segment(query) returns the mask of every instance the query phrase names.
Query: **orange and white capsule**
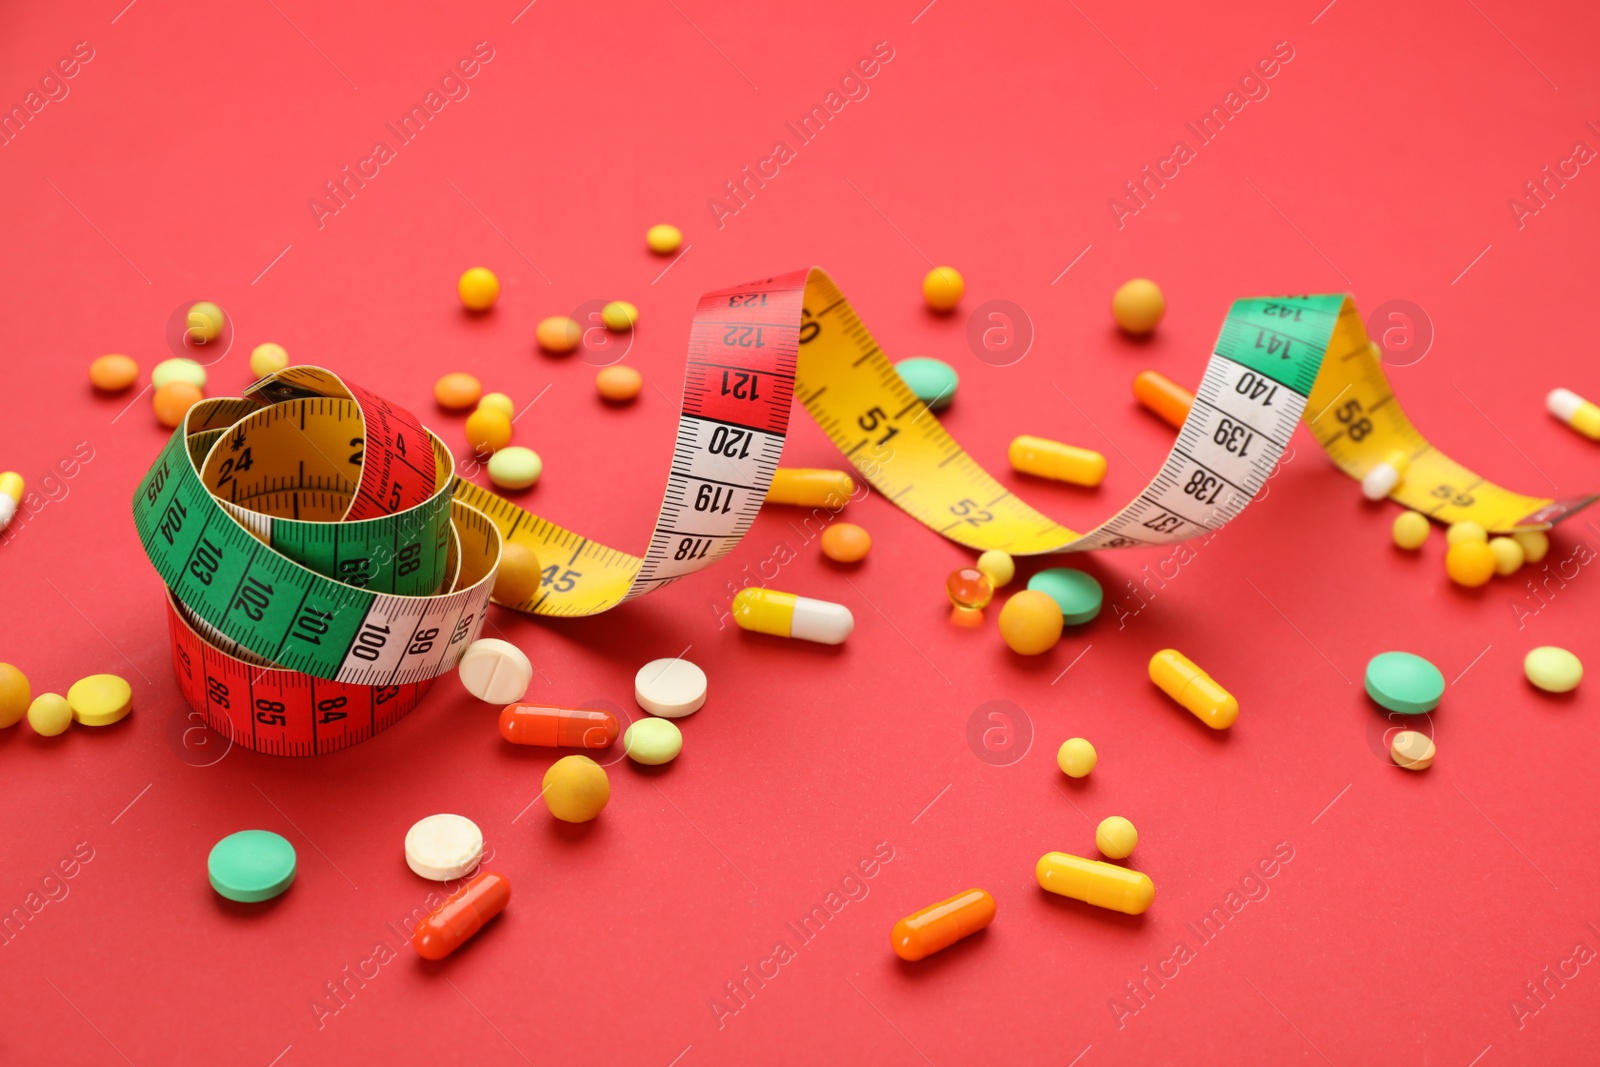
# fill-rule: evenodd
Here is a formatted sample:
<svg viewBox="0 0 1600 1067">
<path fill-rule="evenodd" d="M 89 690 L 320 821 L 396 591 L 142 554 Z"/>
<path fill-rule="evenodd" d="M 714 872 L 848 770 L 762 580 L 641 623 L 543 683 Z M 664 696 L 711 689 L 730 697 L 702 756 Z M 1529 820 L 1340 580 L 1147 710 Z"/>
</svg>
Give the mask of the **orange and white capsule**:
<svg viewBox="0 0 1600 1067">
<path fill-rule="evenodd" d="M 1169 696 L 1211 728 L 1219 730 L 1229 728 L 1238 718 L 1239 706 L 1236 698 L 1184 655 L 1171 648 L 1156 653 L 1149 662 L 1150 679 Z"/>
<path fill-rule="evenodd" d="M 1195 399 L 1194 394 L 1169 378 L 1155 371 L 1147 370 L 1139 373 L 1133 381 L 1133 392 L 1139 403 L 1174 427 L 1181 428 L 1189 413 Z"/>
<path fill-rule="evenodd" d="M 1050 852 L 1041 857 L 1036 866 L 1036 878 L 1040 887 L 1050 892 L 1093 905 L 1133 915 L 1143 914 L 1152 903 L 1156 892 L 1152 880 L 1144 873 L 1101 861 L 1092 860 L 1060 852 Z"/>
<path fill-rule="evenodd" d="M 846 471 L 819 469 L 785 468 L 780 467 L 775 472 L 765 498 L 766 503 L 813 507 L 842 508 L 855 492 L 855 483 Z"/>
<path fill-rule="evenodd" d="M 606 710 L 584 709 L 570 709 L 519 702 L 506 706 L 499 717 L 499 730 L 504 739 L 514 744 L 544 747 L 562 747 L 596 749 L 609 747 L 619 735 L 619 724 L 616 716 Z"/>
<path fill-rule="evenodd" d="M 897 956 L 908 961 L 917 961 L 944 949 L 961 939 L 987 927 L 994 919 L 996 912 L 995 900 L 986 890 L 973 888 L 920 910 L 896 922 L 891 933 L 891 945 Z"/>
<path fill-rule="evenodd" d="M 1019 472 L 1090 487 L 1097 486 L 1103 481 L 1107 468 L 1104 454 L 1043 438 L 1023 435 L 1015 438 L 1008 448 L 1008 458 L 1013 469 Z"/>
<path fill-rule="evenodd" d="M 737 593 L 732 602 L 732 615 L 737 624 L 743 629 L 766 634 L 827 644 L 841 644 L 853 630 L 853 614 L 843 605 L 801 597 L 788 593 L 757 587 L 748 587 Z"/>
</svg>

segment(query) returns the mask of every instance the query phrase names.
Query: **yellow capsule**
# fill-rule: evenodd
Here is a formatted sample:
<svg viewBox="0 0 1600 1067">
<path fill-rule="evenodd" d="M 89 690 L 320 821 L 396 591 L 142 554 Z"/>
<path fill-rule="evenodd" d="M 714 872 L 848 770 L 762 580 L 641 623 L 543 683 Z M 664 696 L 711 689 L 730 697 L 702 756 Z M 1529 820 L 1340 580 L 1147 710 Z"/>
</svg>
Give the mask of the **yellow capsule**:
<svg viewBox="0 0 1600 1067">
<path fill-rule="evenodd" d="M 734 597 L 731 611 L 735 621 L 742 629 L 787 638 L 793 638 L 828 644 L 841 644 L 853 630 L 853 614 L 843 605 L 801 597 L 788 593 L 757 587 L 746 587 Z"/>
<path fill-rule="evenodd" d="M 1589 439 L 1600 440 L 1600 407 L 1567 389 L 1559 388 L 1550 392 L 1547 397 L 1547 408 L 1553 416 Z"/>
<path fill-rule="evenodd" d="M 1155 888 L 1150 878 L 1144 873 L 1101 861 L 1092 860 L 1059 852 L 1050 852 L 1041 857 L 1036 866 L 1036 876 L 1039 886 L 1047 891 L 1093 905 L 1133 915 L 1141 914 L 1147 910 L 1155 897 Z"/>
<path fill-rule="evenodd" d="M 775 471 L 765 499 L 767 503 L 815 507 L 842 508 L 855 492 L 855 485 L 850 475 L 843 471 L 822 469 L 780 468 Z"/>
<path fill-rule="evenodd" d="M 1239 713 L 1238 701 L 1232 695 L 1189 659 L 1175 650 L 1163 649 L 1151 658 L 1148 669 L 1151 680 L 1168 695 L 1213 729 L 1226 729 L 1236 721 Z"/>
<path fill-rule="evenodd" d="M 0 474 L 0 494 L 8 498 L 15 503 L 20 503 L 25 489 L 25 482 L 21 475 L 14 471 L 6 471 Z"/>
<path fill-rule="evenodd" d="M 1024 473 L 1090 487 L 1100 485 L 1105 475 L 1107 467 L 1105 457 L 1100 453 L 1041 438 L 1024 435 L 1016 437 L 1010 444 L 1008 456 L 1013 469 Z"/>
</svg>

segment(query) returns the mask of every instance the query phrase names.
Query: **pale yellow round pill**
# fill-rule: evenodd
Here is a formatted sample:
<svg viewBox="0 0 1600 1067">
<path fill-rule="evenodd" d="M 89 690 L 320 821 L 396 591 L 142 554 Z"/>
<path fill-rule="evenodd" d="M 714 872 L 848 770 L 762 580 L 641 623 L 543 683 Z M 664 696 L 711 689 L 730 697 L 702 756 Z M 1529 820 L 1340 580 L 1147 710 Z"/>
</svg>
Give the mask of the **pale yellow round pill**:
<svg viewBox="0 0 1600 1067">
<path fill-rule="evenodd" d="M 1576 688 L 1583 678 L 1583 667 L 1578 657 L 1569 651 L 1555 646 L 1543 646 L 1532 649 L 1526 656 L 1524 662 L 1525 673 L 1530 683 L 1542 690 L 1553 693 L 1566 693 Z"/>
<path fill-rule="evenodd" d="M 1391 758 L 1399 766 L 1407 770 L 1418 771 L 1427 769 L 1432 763 L 1436 753 L 1435 743 L 1427 735 L 1416 731 L 1399 731 L 1393 737 L 1390 747 Z"/>
<path fill-rule="evenodd" d="M 72 723 L 73 713 L 66 699 L 57 693 L 44 693 L 35 698 L 28 708 L 27 717 L 30 726 L 38 734 L 45 736 L 56 736 L 64 732 Z"/>
<path fill-rule="evenodd" d="M 1526 562 L 1534 564 L 1540 563 L 1545 557 L 1550 547 L 1548 535 L 1543 531 L 1518 531 L 1511 536 L 1524 548 Z"/>
<path fill-rule="evenodd" d="M 1431 533 L 1431 524 L 1427 517 L 1418 512 L 1408 510 L 1395 517 L 1392 529 L 1393 542 L 1399 547 L 1408 550 L 1416 550 L 1426 543 Z"/>
<path fill-rule="evenodd" d="M 251 373 L 258 379 L 273 374 L 286 368 L 289 362 L 286 350 L 279 344 L 268 342 L 256 346 L 252 351 L 249 363 Z"/>
<path fill-rule="evenodd" d="M 1481 524 L 1468 520 L 1464 520 L 1450 525 L 1447 530 L 1447 546 L 1453 546 L 1464 541 L 1487 542 L 1487 534 L 1485 529 Z"/>
<path fill-rule="evenodd" d="M 207 373 L 204 367 L 194 360 L 186 358 L 172 358 L 160 362 L 152 369 L 151 380 L 152 388 L 159 389 L 172 382 L 185 382 L 203 390 L 207 381 Z"/>
<path fill-rule="evenodd" d="M 652 252 L 664 255 L 674 253 L 680 246 L 684 236 L 678 227 L 668 224 L 655 224 L 648 229 L 646 235 L 646 243 Z"/>
<path fill-rule="evenodd" d="M 1015 564 L 1013 558 L 1006 552 L 999 550 L 989 550 L 982 553 L 976 561 L 976 568 L 985 575 L 996 589 L 1005 587 L 1015 577 Z"/>
<path fill-rule="evenodd" d="M 96 727 L 110 725 L 126 717 L 131 710 L 132 700 L 131 685 L 121 677 L 111 674 L 96 674 L 79 680 L 68 689 L 67 700 L 74 719 L 82 725 Z"/>
<path fill-rule="evenodd" d="M 1097 753 L 1092 744 L 1084 738 L 1072 738 L 1062 743 L 1058 751 L 1057 758 L 1058 766 L 1063 773 L 1074 778 L 1086 777 L 1097 766 Z"/>
<path fill-rule="evenodd" d="M 576 349 L 580 344 L 582 333 L 581 325 L 572 318 L 565 316 L 553 316 L 542 319 L 536 328 L 536 340 L 540 348 L 553 353 L 567 353 Z"/>
<path fill-rule="evenodd" d="M 670 762 L 681 753 L 683 742 L 681 730 L 671 719 L 651 717 L 638 720 L 630 725 L 623 736 L 624 751 L 629 758 L 642 765 L 660 765 Z"/>
<path fill-rule="evenodd" d="M 496 451 L 487 464 L 490 480 L 503 489 L 516 490 L 526 489 L 535 483 L 542 472 L 542 461 L 538 454 L 522 446 L 511 446 Z"/>
<path fill-rule="evenodd" d="M 626 301 L 617 300 L 606 304 L 601 311 L 602 322 L 608 330 L 619 332 L 630 330 L 636 325 L 639 315 L 637 307 Z"/>
<path fill-rule="evenodd" d="M 1137 830 L 1128 819 L 1118 816 L 1111 816 L 1102 821 L 1097 828 L 1095 836 L 1096 847 L 1107 857 L 1113 859 L 1125 859 L 1135 850 L 1138 839 Z"/>
<path fill-rule="evenodd" d="M 1496 537 L 1489 540 L 1488 545 L 1494 557 L 1496 573 L 1501 576 L 1507 576 L 1513 574 L 1524 564 L 1525 554 L 1523 547 L 1511 537 Z"/>
<path fill-rule="evenodd" d="M 515 416 L 514 404 L 508 395 L 498 392 L 484 394 L 477 404 L 477 408 L 487 408 L 500 412 L 510 419 Z"/>
<path fill-rule="evenodd" d="M 190 307 L 186 316 L 187 333 L 191 342 L 197 344 L 206 344 L 220 336 L 225 324 L 224 312 L 215 303 L 208 301 L 200 301 Z"/>
</svg>

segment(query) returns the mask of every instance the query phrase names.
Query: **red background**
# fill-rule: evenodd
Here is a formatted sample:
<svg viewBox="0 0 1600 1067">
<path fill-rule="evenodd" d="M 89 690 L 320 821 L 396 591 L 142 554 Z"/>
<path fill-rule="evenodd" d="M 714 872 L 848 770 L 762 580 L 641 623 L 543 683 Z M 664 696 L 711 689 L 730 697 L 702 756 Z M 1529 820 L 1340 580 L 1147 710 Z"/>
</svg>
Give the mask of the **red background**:
<svg viewBox="0 0 1600 1067">
<path fill-rule="evenodd" d="M 687 649 L 713 686 L 677 762 L 657 772 L 614 765 L 610 808 L 586 827 L 558 826 L 533 800 L 552 754 L 504 746 L 487 709 L 447 678 L 411 718 L 355 750 L 289 761 L 196 743 L 170 674 L 159 583 L 133 535 L 130 490 L 165 438 L 142 399 L 94 396 L 83 369 L 106 351 L 157 363 L 174 309 L 210 297 L 232 314 L 237 343 L 210 371 L 214 396 L 243 387 L 249 348 L 267 339 L 412 408 L 460 449 L 460 421 L 430 403 L 437 375 L 466 369 L 531 408 L 516 429 L 547 465 L 524 505 L 615 546 L 642 551 L 668 463 L 688 323 L 698 293 L 818 262 L 830 269 L 891 356 L 943 357 L 963 375 L 946 425 L 993 472 L 1014 433 L 1038 433 L 1106 450 L 1112 473 L 1096 492 L 1000 477 L 1064 521 L 1086 528 L 1141 488 L 1173 434 L 1132 404 L 1127 381 L 1145 366 L 1194 382 L 1232 298 L 1351 289 L 1364 309 L 1411 300 L 1437 334 L 1425 359 L 1391 370 L 1401 401 L 1435 445 L 1505 486 L 1547 496 L 1600 488 L 1594 448 L 1543 414 L 1542 395 L 1557 384 L 1600 398 L 1588 317 L 1599 201 L 1587 166 L 1520 228 L 1506 200 L 1596 134 L 1596 15 L 1578 5 L 1318 3 L 988 5 L 954 1 L 752 7 L 689 0 L 594 6 L 551 1 L 356 7 L 287 0 L 232 6 L 113 0 L 80 7 L 7 4 L 0 101 L 16 103 L 80 40 L 94 57 L 0 154 L 6 220 L 0 346 L 0 461 L 36 489 L 80 441 L 93 453 L 0 548 L 0 652 L 44 692 L 104 670 L 134 682 L 136 710 L 119 728 L 41 739 L 24 725 L 0 734 L 0 910 L 21 906 L 81 841 L 93 857 L 4 948 L 6 1063 L 736 1063 L 1574 1063 L 1592 1053 L 1600 978 L 1591 965 L 1515 1013 L 1525 983 L 1600 945 L 1593 700 L 1536 695 L 1519 669 L 1528 647 L 1556 642 L 1599 664 L 1591 515 L 1558 530 L 1542 602 L 1519 576 L 1466 592 L 1444 580 L 1440 533 L 1415 557 L 1388 544 L 1393 505 L 1367 505 L 1303 433 L 1270 490 L 1120 626 L 1111 610 L 1033 661 L 946 622 L 941 578 L 969 557 L 874 496 L 846 513 L 874 533 L 874 553 L 855 571 L 836 570 L 773 508 L 729 563 L 613 613 L 575 623 L 492 617 L 538 664 L 532 699 L 626 707 L 637 666 Z M 402 864 L 404 829 L 437 810 L 479 822 L 516 894 L 498 925 L 440 967 L 417 961 L 395 928 L 430 889 Z M 837 651 L 719 629 L 712 601 L 785 542 L 800 555 L 773 584 L 849 605 L 858 629 Z M 1133 819 L 1159 898 L 1139 919 L 1042 894 L 1032 866 L 1048 850 L 1092 854 L 1092 824 L 1113 812 Z M 1383 720 L 1360 690 L 1365 660 L 1392 647 L 1427 655 L 1451 683 L 1433 722 L 1440 756 L 1427 774 L 1403 774 L 1382 757 Z M 651 384 L 631 409 L 602 409 L 587 364 L 533 351 L 538 319 L 620 296 L 642 309 L 631 361 Z M 469 87 L 320 229 L 307 204 L 481 40 L 495 53 Z M 1282 41 L 1295 53 L 1268 88 L 1120 230 L 1107 203 Z M 719 230 L 705 201 L 757 160 L 879 40 L 895 55 L 828 127 Z M 298 883 L 274 905 L 230 907 L 208 888 L 204 858 L 217 838 L 246 826 L 283 832 L 299 851 Z M 974 884 L 999 901 L 992 929 L 916 967 L 888 951 L 894 919 Z M 1240 697 L 1239 725 L 1215 736 L 1152 689 L 1143 663 L 1163 645 L 1181 647 Z M 992 298 L 1024 307 L 1037 339 L 1019 364 L 986 366 L 965 345 L 965 312 Z M 1118 337 L 1105 310 L 1113 287 L 1134 274 L 1161 282 L 1170 312 L 1146 346 Z M 807 946 L 788 929 L 881 842 L 894 856 Z M 1189 929 L 1275 847 L 1293 856 L 1211 943 Z M 992 699 L 1017 704 L 1015 756 L 1001 767 L 974 757 L 967 722 Z M 798 955 L 722 1023 L 708 1003 L 782 940 Z M 932 317 L 917 290 L 930 261 L 957 265 L 969 280 L 962 313 Z M 478 262 L 500 272 L 500 305 L 477 321 L 459 310 L 453 280 Z M 1155 550 L 1080 560 L 1124 606 Z M 1194 958 L 1120 1019 L 1111 1002 L 1181 940 Z M 321 1016 L 311 1004 L 383 942 L 400 954 Z M 1072 734 L 1093 739 L 1102 764 L 1078 784 L 1055 770 L 1054 748 Z M 840 466 L 830 443 L 801 415 L 785 462 Z M 691 247 L 670 270 L 641 246 L 645 227 L 679 223 Z"/>
</svg>

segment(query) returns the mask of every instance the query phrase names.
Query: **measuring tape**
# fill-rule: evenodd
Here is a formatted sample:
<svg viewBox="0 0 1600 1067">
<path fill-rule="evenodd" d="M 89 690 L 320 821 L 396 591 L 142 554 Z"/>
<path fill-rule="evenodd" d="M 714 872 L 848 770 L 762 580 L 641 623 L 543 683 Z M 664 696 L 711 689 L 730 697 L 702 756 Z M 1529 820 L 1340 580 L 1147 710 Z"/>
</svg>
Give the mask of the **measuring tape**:
<svg viewBox="0 0 1600 1067">
<path fill-rule="evenodd" d="M 1434 450 L 1403 416 L 1350 298 L 1342 294 L 1242 300 L 1233 304 L 1173 449 L 1148 487 L 1116 514 L 1087 533 L 1076 533 L 1021 501 L 960 448 L 900 377 L 827 274 L 814 268 L 704 295 L 692 323 L 683 400 L 664 499 L 643 558 L 607 547 L 457 478 L 449 451 L 408 412 L 317 367 L 291 367 L 252 385 L 244 397 L 202 401 L 191 410 L 136 491 L 133 517 L 147 553 L 168 587 L 174 665 L 185 697 L 213 728 L 248 747 L 279 754 L 315 754 L 351 745 L 390 725 L 415 706 L 433 678 L 451 669 L 483 625 L 503 542 L 525 545 L 544 567 L 538 593 L 509 608 L 554 617 L 595 615 L 705 568 L 732 552 L 755 519 L 779 462 L 795 397 L 873 488 L 925 525 L 963 546 L 1022 555 L 1169 544 L 1215 530 L 1241 512 L 1270 476 L 1302 417 L 1337 466 L 1358 480 L 1384 462 L 1406 470 L 1391 498 L 1444 522 L 1474 520 L 1493 532 L 1547 528 L 1597 499 L 1593 495 L 1562 500 L 1524 496 L 1493 485 Z"/>
</svg>

